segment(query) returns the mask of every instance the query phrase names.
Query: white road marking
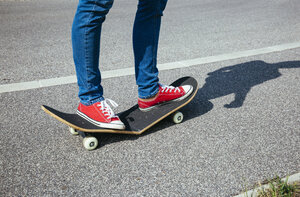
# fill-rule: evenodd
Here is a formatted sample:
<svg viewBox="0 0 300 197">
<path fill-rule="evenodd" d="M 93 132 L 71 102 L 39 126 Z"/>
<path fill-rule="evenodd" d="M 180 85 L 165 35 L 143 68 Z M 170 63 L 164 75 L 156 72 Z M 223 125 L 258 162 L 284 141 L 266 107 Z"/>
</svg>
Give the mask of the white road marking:
<svg viewBox="0 0 300 197">
<path fill-rule="evenodd" d="M 250 50 L 242 51 L 219 55 L 200 58 L 179 61 L 161 64 L 157 65 L 159 70 L 168 70 L 187 67 L 205 64 L 235 59 L 252 56 L 282 51 L 291 49 L 300 48 L 300 42 L 293 42 L 295 43 L 290 43 L 272 46 L 264 48 Z M 34 81 L 15 83 L 0 85 L 0 93 L 19 91 L 47 87 L 66 84 L 76 83 L 76 76 L 72 74 L 72 76 L 44 79 Z M 127 68 L 105 71 L 101 72 L 102 79 L 117 77 L 132 75 L 134 74 L 134 69 L 132 66 L 131 68 Z"/>
</svg>

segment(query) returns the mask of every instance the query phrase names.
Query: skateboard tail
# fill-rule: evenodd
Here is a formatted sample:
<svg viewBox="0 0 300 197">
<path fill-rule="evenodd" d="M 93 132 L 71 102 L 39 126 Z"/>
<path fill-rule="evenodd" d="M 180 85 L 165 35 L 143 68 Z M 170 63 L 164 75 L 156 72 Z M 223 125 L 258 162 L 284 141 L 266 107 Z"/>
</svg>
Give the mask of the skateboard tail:
<svg viewBox="0 0 300 197">
<path fill-rule="evenodd" d="M 107 133 L 126 134 L 133 134 L 137 135 L 141 134 L 141 131 L 136 131 L 118 130 L 108 129 L 100 128 L 96 128 L 96 126 L 95 125 L 93 129 L 88 129 L 80 127 L 72 123 L 57 115 L 55 115 L 59 113 L 68 116 L 73 116 L 76 114 L 68 114 L 61 112 L 58 111 L 50 107 L 43 105 L 40 108 L 52 117 L 66 125 L 77 130 L 85 132 L 96 133 Z"/>
</svg>

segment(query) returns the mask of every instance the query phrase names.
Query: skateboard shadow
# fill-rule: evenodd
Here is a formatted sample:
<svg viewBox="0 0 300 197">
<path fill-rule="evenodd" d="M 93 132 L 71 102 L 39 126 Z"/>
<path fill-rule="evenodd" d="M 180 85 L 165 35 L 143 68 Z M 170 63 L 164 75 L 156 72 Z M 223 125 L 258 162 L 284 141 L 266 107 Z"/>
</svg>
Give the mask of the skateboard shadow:
<svg viewBox="0 0 300 197">
<path fill-rule="evenodd" d="M 252 61 L 225 67 L 209 73 L 204 85 L 199 89 L 193 101 L 181 109 L 184 114 L 184 122 L 188 121 L 193 118 L 198 117 L 208 112 L 213 109 L 213 105 L 209 100 L 232 94 L 234 94 L 234 100 L 229 103 L 224 104 L 224 108 L 237 108 L 242 107 L 247 95 L 251 88 L 270 80 L 278 78 L 282 75 L 278 69 L 300 68 L 300 61 L 289 61 L 271 64 L 263 61 Z M 107 144 L 128 140 L 136 140 L 137 138 L 145 136 L 172 126 L 175 124 L 165 119 L 144 133 L 138 136 L 132 135 L 98 134 L 99 138 L 101 138 L 99 147 L 104 146 Z"/>
</svg>

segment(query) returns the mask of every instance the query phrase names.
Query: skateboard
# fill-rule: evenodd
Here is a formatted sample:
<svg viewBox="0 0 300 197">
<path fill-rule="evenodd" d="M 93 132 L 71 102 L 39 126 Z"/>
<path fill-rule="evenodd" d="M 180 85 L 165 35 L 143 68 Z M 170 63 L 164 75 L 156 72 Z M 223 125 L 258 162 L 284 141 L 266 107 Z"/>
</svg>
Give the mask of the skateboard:
<svg viewBox="0 0 300 197">
<path fill-rule="evenodd" d="M 171 117 L 172 121 L 177 124 L 183 122 L 183 114 L 180 112 L 178 110 L 189 103 L 195 96 L 198 90 L 198 83 L 194 78 L 190 77 L 184 77 L 175 81 L 170 85 L 177 87 L 183 85 L 193 85 L 193 92 L 186 98 L 180 101 L 169 102 L 161 105 L 151 110 L 146 112 L 142 112 L 138 107 L 138 105 L 135 105 L 129 109 L 122 112 L 117 115 L 125 125 L 125 129 L 121 130 L 107 129 L 99 127 L 93 124 L 76 114 L 70 114 L 62 112 L 45 105 L 42 105 L 42 109 L 48 114 L 68 126 L 69 126 L 69 131 L 74 135 L 80 134 L 83 138 L 83 146 L 88 150 L 92 150 L 98 147 L 98 139 L 92 135 L 95 133 L 109 133 L 128 134 L 139 135 L 141 134 L 162 120 L 167 117 Z"/>
</svg>

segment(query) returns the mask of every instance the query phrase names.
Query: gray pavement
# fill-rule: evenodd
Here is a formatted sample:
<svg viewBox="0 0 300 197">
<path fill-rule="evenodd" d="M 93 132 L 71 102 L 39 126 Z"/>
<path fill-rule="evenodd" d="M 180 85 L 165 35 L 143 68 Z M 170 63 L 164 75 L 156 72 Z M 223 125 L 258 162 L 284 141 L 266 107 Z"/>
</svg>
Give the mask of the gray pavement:
<svg viewBox="0 0 300 197">
<path fill-rule="evenodd" d="M 189 75 L 195 77 L 199 82 L 201 87 L 195 99 L 182 110 L 185 116 L 185 121 L 177 126 L 165 120 L 140 136 L 102 134 L 97 136 L 101 144 L 97 150 L 88 152 L 82 146 L 81 137 L 72 137 L 65 126 L 50 118 L 40 109 L 40 105 L 45 104 L 73 113 L 78 104 L 76 84 L 65 85 L 0 94 L 0 128 L 2 135 L 0 142 L 0 196 L 232 196 L 242 191 L 243 187 L 276 175 L 283 176 L 300 172 L 300 59 L 300 48 L 260 55 L 160 72 L 161 81 L 167 84 L 182 76 Z M 287 43 L 299 42 L 300 28 L 300 5 L 295 1 L 279 0 L 273 1 L 209 0 L 198 0 L 184 1 L 174 0 L 169 2 L 163 20 L 159 53 L 159 62 L 164 63 L 260 48 Z M 72 60 L 70 37 L 70 28 L 77 1 L 6 1 L 0 0 L 0 72 L 0 84 L 5 84 L 73 75 L 74 71 Z M 133 63 L 131 43 L 131 33 L 136 1 L 117 0 L 107 19 L 103 29 L 101 52 L 101 70 L 111 70 L 130 67 Z M 121 111 L 136 103 L 136 90 L 134 76 L 104 79 L 105 96 L 118 102 L 120 106 L 116 111 Z M 127 88 L 119 84 L 128 84 Z"/>
</svg>

